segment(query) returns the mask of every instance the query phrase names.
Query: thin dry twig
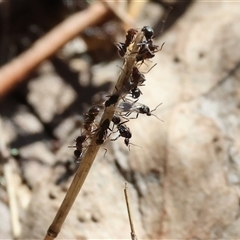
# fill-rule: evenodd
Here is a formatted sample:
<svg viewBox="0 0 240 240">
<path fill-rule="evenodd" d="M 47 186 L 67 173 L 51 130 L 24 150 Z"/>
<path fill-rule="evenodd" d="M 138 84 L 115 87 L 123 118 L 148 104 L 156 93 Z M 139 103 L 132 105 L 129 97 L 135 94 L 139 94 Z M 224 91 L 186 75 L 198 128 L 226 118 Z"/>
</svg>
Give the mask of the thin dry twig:
<svg viewBox="0 0 240 240">
<path fill-rule="evenodd" d="M 135 1 L 133 0 L 129 2 L 128 14 L 134 19 L 136 19 L 139 15 L 139 14 L 147 3 L 149 1 L 147 0 Z"/>
<path fill-rule="evenodd" d="M 131 213 L 128 199 L 127 188 L 127 183 L 125 183 L 124 193 L 125 197 L 125 198 L 127 209 L 129 220 L 130 228 L 131 232 L 131 236 L 132 240 L 138 240 L 137 236 L 136 236 L 132 220 L 131 215 Z"/>
<path fill-rule="evenodd" d="M 16 188 L 14 181 L 13 172 L 11 161 L 13 160 L 9 159 L 7 163 L 4 164 L 3 169 L 4 174 L 6 181 L 6 186 L 8 194 L 9 201 L 9 205 L 11 217 L 11 221 L 12 229 L 13 239 L 17 239 L 20 236 L 21 232 L 21 228 L 19 220 L 19 216 L 17 199 Z"/>
<path fill-rule="evenodd" d="M 5 177 L 6 181 L 6 187 L 8 195 L 10 212 L 11 218 L 11 223 L 12 229 L 13 239 L 17 239 L 20 236 L 21 232 L 21 225 L 20 225 L 18 209 L 17 198 L 16 189 L 14 181 L 12 165 L 12 161 L 13 161 L 7 152 L 7 150 L 4 137 L 4 132 L 2 124 L 2 120 L 0 117 L 0 133 L 1 131 L 0 140 L 0 152 L 1 162 L 4 162 L 3 167 L 3 173 Z"/>
<path fill-rule="evenodd" d="M 105 7 L 102 3 L 98 2 L 94 2 L 89 8 L 81 12 L 77 13 L 73 15 L 57 26 L 44 36 L 40 39 L 35 42 L 31 48 L 20 55 L 9 63 L 0 68 L 0 98 L 8 92 L 19 83 L 34 69 L 44 60 L 48 58 L 52 55 L 58 50 L 65 44 L 85 29 L 85 28 L 98 23 L 99 22 L 109 13 L 109 9 Z"/>
<path fill-rule="evenodd" d="M 134 27 L 135 23 L 133 18 L 126 12 L 128 11 L 123 11 L 125 10 L 115 5 L 117 4 L 116 2 L 112 2 L 107 0 L 99 0 L 103 3 L 111 10 L 118 19 L 122 22 L 124 26 L 124 30 L 128 31 L 127 30 L 131 27 Z"/>
<path fill-rule="evenodd" d="M 88 174 L 100 147 L 100 145 L 95 144 L 98 137 L 98 133 L 97 130 L 95 134 L 92 138 L 91 142 L 82 159 L 78 169 L 74 178 L 59 209 L 52 223 L 49 228 L 45 237 L 45 240 L 51 240 L 56 238 L 61 229 L 62 225 L 66 218 L 80 190 Z M 125 62 L 123 66 L 123 70 L 121 71 L 117 82 L 113 92 L 118 91 L 115 89 L 122 89 L 124 85 L 129 78 L 133 67 L 136 62 L 136 57 L 137 51 L 139 47 L 139 43 L 141 43 L 143 39 L 143 32 L 140 32 L 136 37 L 130 54 L 125 58 Z M 112 119 L 114 113 L 116 109 L 116 104 L 106 107 L 100 122 L 99 127 L 107 119 Z"/>
</svg>

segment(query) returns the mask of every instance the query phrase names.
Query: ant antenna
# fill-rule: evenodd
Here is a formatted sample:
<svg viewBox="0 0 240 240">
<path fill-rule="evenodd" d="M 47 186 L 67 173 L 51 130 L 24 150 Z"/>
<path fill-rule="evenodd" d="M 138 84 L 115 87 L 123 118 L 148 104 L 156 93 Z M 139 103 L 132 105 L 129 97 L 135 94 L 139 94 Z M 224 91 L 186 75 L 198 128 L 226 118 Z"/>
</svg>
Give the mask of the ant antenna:
<svg viewBox="0 0 240 240">
<path fill-rule="evenodd" d="M 156 111 L 157 108 L 161 105 L 163 104 L 161 103 L 157 105 L 151 112 Z"/>
<path fill-rule="evenodd" d="M 128 144 L 129 152 L 130 150 L 130 145 L 137 146 L 135 147 L 143 148 L 140 146 L 129 142 Z"/>
<path fill-rule="evenodd" d="M 163 33 L 166 22 L 167 19 L 170 13 L 173 9 L 173 7 L 172 6 L 168 6 L 168 9 L 164 12 L 163 17 L 162 21 L 161 19 L 162 25 L 160 31 L 157 35 L 153 36 L 153 38 L 155 38 Z"/>
<path fill-rule="evenodd" d="M 163 122 L 165 122 L 163 120 L 159 118 L 154 114 L 151 113 L 155 111 L 156 111 L 159 106 L 163 104 L 161 103 L 157 105 L 154 109 L 150 111 L 151 115 L 153 115 L 155 117 L 159 120 Z"/>
</svg>

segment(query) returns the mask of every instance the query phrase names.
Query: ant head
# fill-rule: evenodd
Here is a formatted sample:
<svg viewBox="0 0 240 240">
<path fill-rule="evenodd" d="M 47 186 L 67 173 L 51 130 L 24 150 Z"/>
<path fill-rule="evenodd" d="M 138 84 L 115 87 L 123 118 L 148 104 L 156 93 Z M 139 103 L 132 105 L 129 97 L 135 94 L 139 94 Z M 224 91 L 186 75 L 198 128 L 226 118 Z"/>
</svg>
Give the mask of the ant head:
<svg viewBox="0 0 240 240">
<path fill-rule="evenodd" d="M 141 93 L 142 93 L 139 88 L 135 88 L 133 89 L 132 90 L 132 97 L 136 99 L 137 98 L 139 98 Z"/>
<path fill-rule="evenodd" d="M 151 114 L 149 107 L 145 105 L 142 105 L 140 109 L 140 113 L 148 115 L 148 116 L 151 116 Z M 150 115 L 149 115 L 149 114 L 150 114 Z"/>
<path fill-rule="evenodd" d="M 84 140 L 88 137 L 85 135 L 81 135 L 77 137 L 75 141 L 77 142 L 75 143 L 80 143 L 84 142 Z"/>
<path fill-rule="evenodd" d="M 96 106 L 91 107 L 88 111 L 88 113 L 90 116 L 94 116 L 94 117 L 98 115 L 101 109 L 100 107 L 96 105 Z"/>
<path fill-rule="evenodd" d="M 121 120 L 120 117 L 114 114 L 113 119 L 112 117 L 112 122 L 116 125 L 120 123 Z"/>
<path fill-rule="evenodd" d="M 131 34 L 129 35 L 133 36 L 138 33 L 138 30 L 132 28 L 128 30 L 127 33 L 127 34 Z"/>
<path fill-rule="evenodd" d="M 128 146 L 129 146 L 129 138 L 125 138 L 124 141 L 125 145 Z"/>
<path fill-rule="evenodd" d="M 144 26 L 141 31 L 145 34 L 144 35 L 146 38 L 148 40 L 152 38 L 154 34 L 154 32 L 152 28 L 148 26 Z"/>
</svg>

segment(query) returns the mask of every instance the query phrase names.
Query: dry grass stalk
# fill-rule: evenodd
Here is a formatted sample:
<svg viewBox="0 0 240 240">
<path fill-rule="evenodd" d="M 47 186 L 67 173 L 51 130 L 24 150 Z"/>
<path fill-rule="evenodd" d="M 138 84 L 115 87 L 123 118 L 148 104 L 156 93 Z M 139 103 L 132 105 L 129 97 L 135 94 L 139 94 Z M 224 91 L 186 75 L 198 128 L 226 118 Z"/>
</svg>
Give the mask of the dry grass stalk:
<svg viewBox="0 0 240 240">
<path fill-rule="evenodd" d="M 6 146 L 5 136 L 4 132 L 3 123 L 1 117 L 0 118 L 0 133 L 1 131 L 0 138 L 0 162 L 4 163 L 3 166 L 3 170 L 4 176 L 6 180 L 6 187 L 8 195 L 10 212 L 11 218 L 11 223 L 13 239 L 17 239 L 20 236 L 21 232 L 21 224 L 20 226 L 18 207 L 16 189 L 16 185 L 14 181 L 14 177 L 13 170 L 12 166 L 13 160 L 9 155 L 9 153 Z"/>
<path fill-rule="evenodd" d="M 106 0 L 101 0 L 101 2 L 105 4 L 114 14 L 118 19 L 122 22 L 124 30 L 127 31 L 129 28 L 134 26 L 135 22 L 134 23 L 134 18 L 130 17 L 132 16 L 128 14 L 128 12 L 121 8 L 119 5 L 122 2 L 112 1 L 113 2 Z"/>
<path fill-rule="evenodd" d="M 65 220 L 79 192 L 89 172 L 95 158 L 100 147 L 100 145 L 95 144 L 98 137 L 98 132 L 97 130 L 92 138 L 91 142 L 82 159 L 81 158 L 81 163 L 71 184 L 61 205 L 52 223 L 49 228 L 45 237 L 45 240 L 51 240 L 56 238 L 60 231 L 63 223 Z M 117 82 L 113 92 L 118 91 L 115 89 L 122 89 L 124 85 L 129 78 L 133 67 L 136 63 L 136 55 L 139 48 L 138 44 L 142 42 L 143 38 L 143 33 L 141 32 L 137 34 L 135 39 L 131 50 L 131 54 L 128 54 L 123 65 L 123 69 L 120 74 Z M 106 107 L 101 120 L 99 126 L 107 119 L 112 119 L 114 113 L 116 109 L 115 105 L 110 105 L 112 106 Z"/>
<path fill-rule="evenodd" d="M 124 193 L 125 197 L 125 198 L 127 209 L 129 220 L 130 227 L 131 233 L 131 239 L 134 240 L 138 240 L 137 236 L 136 236 L 132 220 L 131 215 L 131 213 L 128 199 L 127 188 L 127 183 L 125 183 Z"/>
</svg>

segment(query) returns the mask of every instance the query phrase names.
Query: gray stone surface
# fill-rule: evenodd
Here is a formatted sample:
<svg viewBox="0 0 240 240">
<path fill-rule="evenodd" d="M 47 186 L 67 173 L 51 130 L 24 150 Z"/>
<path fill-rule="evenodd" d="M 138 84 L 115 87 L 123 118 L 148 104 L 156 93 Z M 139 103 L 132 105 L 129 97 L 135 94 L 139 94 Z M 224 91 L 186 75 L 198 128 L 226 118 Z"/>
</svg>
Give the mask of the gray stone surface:
<svg viewBox="0 0 240 240">
<path fill-rule="evenodd" d="M 182 17 L 160 38 L 155 40 L 158 46 L 165 42 L 163 50 L 152 60 L 158 64 L 146 76 L 146 86 L 142 88 L 143 94 L 139 101 L 154 109 L 159 103 L 163 103 L 154 113 L 165 122 L 160 121 L 153 116 L 141 116 L 127 124 L 133 134 L 131 142 L 142 147 L 132 146 L 130 153 L 121 139 L 106 144 L 108 151 L 104 159 L 104 149 L 101 149 L 81 192 L 78 197 L 59 235 L 58 239 L 121 239 L 131 238 L 123 192 L 125 182 L 130 180 L 129 188 L 130 202 L 136 233 L 139 238 L 152 239 L 238 239 L 240 235 L 239 221 L 240 144 L 240 120 L 240 87 L 239 79 L 240 54 L 239 3 L 221 2 L 216 3 L 204 2 L 194 2 Z M 41 160 L 38 169 L 35 164 L 30 164 L 31 168 L 25 170 L 32 189 L 30 202 L 22 214 L 23 238 L 42 239 L 51 223 L 71 181 L 71 177 L 56 184 L 66 171 L 63 165 L 52 166 L 57 162 L 73 161 L 72 149 L 67 148 L 79 133 L 79 128 L 74 133 L 73 114 L 69 115 L 54 128 L 53 135 L 59 137 L 63 145 L 56 157 L 50 149 L 48 141 L 39 141 L 34 144 L 42 144 L 41 153 L 31 145 L 23 152 L 25 158 L 30 158 L 34 152 L 36 158 Z M 53 126 L 52 118 L 67 110 L 77 94 L 58 76 L 51 72 L 44 80 L 41 76 L 29 84 L 30 91 L 28 98 L 39 116 L 39 124 L 27 125 L 28 132 L 45 131 L 44 124 L 51 122 L 50 126 Z M 114 72 L 118 75 L 118 70 L 116 62 L 107 64 L 106 70 L 103 65 L 95 66 L 94 71 L 93 84 L 99 85 L 102 80 L 96 81 L 97 77 L 114 80 Z M 28 117 L 27 112 L 16 112 L 13 122 L 20 121 L 23 116 Z M 14 139 L 14 128 L 9 127 L 9 135 Z M 53 83 L 51 88 L 45 89 L 49 82 Z M 41 179 L 34 179 L 34 175 L 42 175 Z M 65 89 L 60 97 L 58 89 Z M 79 111 L 83 111 L 84 105 Z"/>
</svg>

